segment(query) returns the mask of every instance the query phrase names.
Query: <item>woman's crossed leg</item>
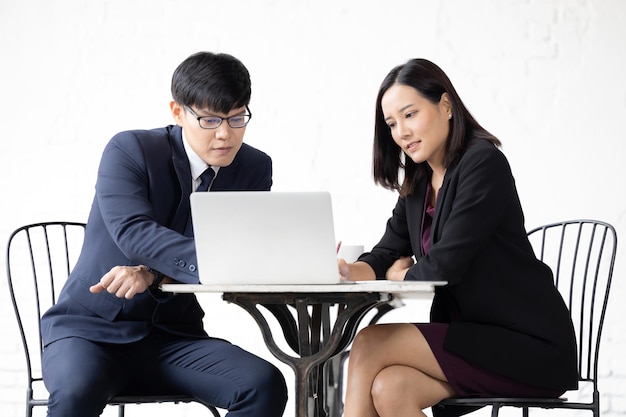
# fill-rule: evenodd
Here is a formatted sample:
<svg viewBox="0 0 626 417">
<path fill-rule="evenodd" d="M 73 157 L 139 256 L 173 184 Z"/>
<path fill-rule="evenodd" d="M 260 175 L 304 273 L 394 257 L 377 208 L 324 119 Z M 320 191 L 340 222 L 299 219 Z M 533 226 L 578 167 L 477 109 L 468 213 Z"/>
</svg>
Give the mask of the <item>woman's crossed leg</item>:
<svg viewBox="0 0 626 417">
<path fill-rule="evenodd" d="M 352 345 L 348 367 L 348 377 L 344 413 L 344 417 L 413 417 L 424 415 L 422 410 L 455 395 L 426 340 L 418 328 L 412 324 L 382 324 L 367 327 L 359 332 Z"/>
</svg>

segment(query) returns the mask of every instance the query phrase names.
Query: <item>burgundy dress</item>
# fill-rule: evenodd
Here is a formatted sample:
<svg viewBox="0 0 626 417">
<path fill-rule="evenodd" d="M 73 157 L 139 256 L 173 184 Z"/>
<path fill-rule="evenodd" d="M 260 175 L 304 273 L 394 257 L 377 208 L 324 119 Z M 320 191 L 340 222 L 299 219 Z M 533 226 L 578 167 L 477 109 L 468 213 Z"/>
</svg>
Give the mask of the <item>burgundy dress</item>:
<svg viewBox="0 0 626 417">
<path fill-rule="evenodd" d="M 460 357 L 451 353 L 444 348 L 444 342 L 448 329 L 448 323 L 415 323 L 424 336 L 442 369 L 448 381 L 458 396 L 471 397 L 513 396 L 518 397 L 557 397 L 563 394 L 563 391 L 559 391 L 527 385 L 510 379 L 493 372 L 474 366 Z M 428 204 L 423 215 L 422 226 L 422 236 L 421 240 L 423 252 L 427 253 L 430 248 L 431 227 L 434 216 L 435 208 Z M 429 184 L 427 191 L 428 196 L 431 192 L 431 188 Z M 425 201 L 431 201 L 428 197 Z M 451 317 L 455 317 L 452 312 Z"/>
</svg>

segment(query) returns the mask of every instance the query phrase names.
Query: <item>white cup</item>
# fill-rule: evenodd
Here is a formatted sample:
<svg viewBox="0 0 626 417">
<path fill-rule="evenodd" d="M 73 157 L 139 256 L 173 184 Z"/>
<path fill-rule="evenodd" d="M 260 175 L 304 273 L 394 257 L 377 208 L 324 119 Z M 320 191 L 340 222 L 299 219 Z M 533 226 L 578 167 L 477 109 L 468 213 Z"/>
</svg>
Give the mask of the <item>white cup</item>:
<svg viewBox="0 0 626 417">
<path fill-rule="evenodd" d="M 347 263 L 352 263 L 356 261 L 360 255 L 364 253 L 364 245 L 344 245 L 342 244 L 339 249 L 337 256 L 339 258 L 343 258 Z"/>
</svg>

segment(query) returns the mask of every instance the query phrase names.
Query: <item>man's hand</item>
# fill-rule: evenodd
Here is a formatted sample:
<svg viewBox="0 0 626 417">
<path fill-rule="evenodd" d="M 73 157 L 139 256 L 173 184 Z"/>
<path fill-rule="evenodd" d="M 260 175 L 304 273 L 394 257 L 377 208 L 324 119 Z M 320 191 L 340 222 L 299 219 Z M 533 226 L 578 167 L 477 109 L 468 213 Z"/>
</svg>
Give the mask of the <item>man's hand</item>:
<svg viewBox="0 0 626 417">
<path fill-rule="evenodd" d="M 145 292 L 155 279 L 155 275 L 148 271 L 145 266 L 115 266 L 101 278 L 99 283 L 90 287 L 90 292 L 95 293 L 99 293 L 105 290 L 121 298 L 131 299 L 137 294 Z"/>
<path fill-rule="evenodd" d="M 414 264 L 413 257 L 402 257 L 397 259 L 387 271 L 386 274 L 386 279 L 389 280 L 399 281 L 403 281 L 408 269 Z"/>
</svg>

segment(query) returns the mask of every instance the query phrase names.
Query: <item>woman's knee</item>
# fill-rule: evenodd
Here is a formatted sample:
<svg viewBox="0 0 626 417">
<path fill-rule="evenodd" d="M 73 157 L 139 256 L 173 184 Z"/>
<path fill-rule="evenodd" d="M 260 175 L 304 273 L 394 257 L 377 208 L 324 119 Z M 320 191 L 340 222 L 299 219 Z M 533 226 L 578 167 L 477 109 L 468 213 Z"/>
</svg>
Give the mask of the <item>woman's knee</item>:
<svg viewBox="0 0 626 417">
<path fill-rule="evenodd" d="M 447 382 L 434 378 L 423 372 L 414 368 L 399 365 L 386 367 L 377 374 L 372 384 L 371 394 L 374 405 L 379 415 L 397 415 L 399 409 L 405 410 L 411 410 L 416 413 L 437 403 L 444 398 L 448 398 L 454 395 L 454 391 Z"/>
<path fill-rule="evenodd" d="M 354 339 L 354 340 L 350 349 L 350 359 L 353 360 L 361 355 L 368 357 L 372 351 L 380 346 L 380 342 L 383 338 L 384 328 L 379 325 L 373 325 L 364 328 L 359 331 Z"/>
<path fill-rule="evenodd" d="M 371 391 L 372 399 L 377 410 L 382 411 L 383 409 L 388 410 L 391 406 L 396 405 L 403 401 L 408 401 L 406 389 L 412 381 L 407 381 L 403 374 L 397 366 L 392 366 L 382 369 L 376 376 L 373 381 Z"/>
</svg>

